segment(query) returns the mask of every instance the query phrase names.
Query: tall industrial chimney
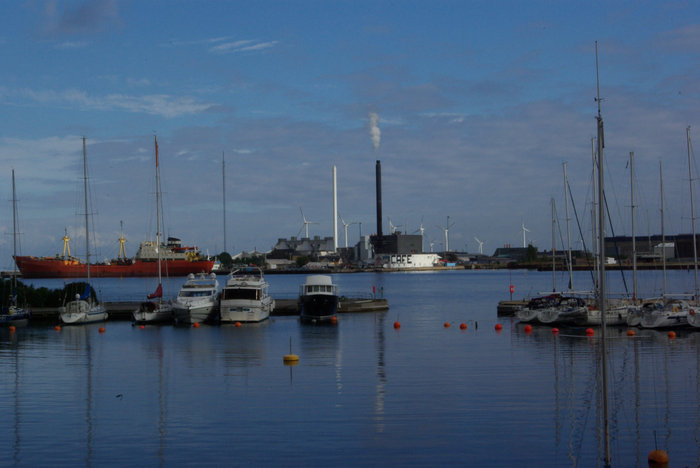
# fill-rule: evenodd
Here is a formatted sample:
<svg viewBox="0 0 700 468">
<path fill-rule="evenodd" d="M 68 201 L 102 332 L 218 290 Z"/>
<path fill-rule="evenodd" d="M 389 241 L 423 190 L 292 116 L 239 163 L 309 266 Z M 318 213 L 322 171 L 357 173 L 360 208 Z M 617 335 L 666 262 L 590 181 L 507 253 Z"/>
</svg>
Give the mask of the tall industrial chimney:
<svg viewBox="0 0 700 468">
<path fill-rule="evenodd" d="M 334 252 L 337 252 L 338 246 L 338 223 L 337 200 L 337 184 L 336 171 L 336 167 L 334 164 L 332 173 L 333 177 L 333 224 L 334 236 L 333 234 L 334 242 Z"/>
<path fill-rule="evenodd" d="M 377 227 L 377 237 L 380 243 L 383 237 L 382 226 L 382 209 L 381 176 L 381 165 L 380 160 L 376 160 L 376 205 Z"/>
</svg>

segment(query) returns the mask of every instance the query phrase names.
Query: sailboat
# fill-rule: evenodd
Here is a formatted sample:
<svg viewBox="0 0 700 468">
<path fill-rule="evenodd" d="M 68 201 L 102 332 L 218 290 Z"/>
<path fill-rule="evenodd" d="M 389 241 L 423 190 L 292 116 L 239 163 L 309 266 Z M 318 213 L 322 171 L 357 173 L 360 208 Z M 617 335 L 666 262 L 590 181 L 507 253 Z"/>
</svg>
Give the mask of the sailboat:
<svg viewBox="0 0 700 468">
<path fill-rule="evenodd" d="M 15 266 L 12 277 L 12 286 L 9 305 L 3 306 L 0 312 L 0 325 L 15 326 L 21 326 L 26 325 L 31 314 L 29 310 L 18 306 L 17 287 L 17 271 Z M 17 243 L 17 231 L 15 179 L 14 169 L 12 169 L 12 185 L 13 219 L 13 257 L 16 257 Z"/>
<path fill-rule="evenodd" d="M 90 263 L 89 218 L 88 204 L 87 175 L 86 140 L 83 136 L 83 167 L 85 224 L 87 278 L 87 284 L 82 294 L 76 294 L 75 299 L 69 302 L 59 309 L 60 317 L 61 321 L 66 324 L 80 324 L 104 321 L 109 317 L 104 306 L 99 302 L 90 282 Z"/>
<path fill-rule="evenodd" d="M 161 215 L 160 217 L 161 205 L 160 196 L 161 192 L 159 166 L 157 136 L 154 136 L 155 156 L 156 168 L 155 166 L 156 186 L 156 233 L 158 285 L 155 292 L 147 296 L 148 301 L 142 302 L 137 310 L 132 313 L 133 319 L 135 323 L 150 323 L 171 321 L 173 318 L 173 309 L 170 301 L 163 301 L 161 253 L 162 248 L 161 241 Z"/>
<path fill-rule="evenodd" d="M 700 327 L 700 311 L 696 309 L 698 305 L 698 264 L 696 239 L 695 220 L 694 195 L 692 173 L 692 148 L 690 136 L 690 129 L 689 125 L 686 129 L 687 137 L 688 159 L 690 186 L 690 196 L 691 218 L 693 241 L 694 267 L 694 294 L 692 300 L 692 307 L 690 308 L 687 320 L 690 325 L 694 327 Z"/>
<path fill-rule="evenodd" d="M 663 328 L 681 326 L 687 326 L 690 307 L 687 301 L 681 299 L 668 297 L 666 286 L 666 248 L 664 222 L 664 201 L 663 180 L 662 165 L 659 161 L 660 179 L 661 207 L 661 225 L 662 239 L 661 248 L 663 279 L 663 294 L 661 300 L 657 301 L 651 301 L 644 304 L 642 308 L 642 317 L 639 325 L 643 328 Z"/>
</svg>

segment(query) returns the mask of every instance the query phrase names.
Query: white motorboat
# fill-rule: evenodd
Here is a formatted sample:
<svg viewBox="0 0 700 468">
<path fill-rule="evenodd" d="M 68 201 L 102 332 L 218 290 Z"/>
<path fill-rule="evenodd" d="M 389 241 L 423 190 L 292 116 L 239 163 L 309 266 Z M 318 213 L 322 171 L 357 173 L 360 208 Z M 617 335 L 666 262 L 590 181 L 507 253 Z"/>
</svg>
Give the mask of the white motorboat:
<svg viewBox="0 0 700 468">
<path fill-rule="evenodd" d="M 97 322 L 107 320 L 108 316 L 105 308 L 99 301 L 90 284 L 90 250 L 89 221 L 87 177 L 86 140 L 83 136 L 83 140 L 84 198 L 85 220 L 86 254 L 87 272 L 87 284 L 82 294 L 75 294 L 75 300 L 69 302 L 59 309 L 59 313 L 61 321 L 66 324 L 81 324 Z"/>
<path fill-rule="evenodd" d="M 217 306 L 219 290 L 219 283 L 214 273 L 207 274 L 201 273 L 197 275 L 189 274 L 187 280 L 181 288 L 176 299 L 172 305 L 174 317 L 177 323 L 191 324 L 216 321 L 217 317 Z"/>
<path fill-rule="evenodd" d="M 222 323 L 241 322 L 259 322 L 268 318 L 275 306 L 275 300 L 268 294 L 269 284 L 265 279 L 261 269 L 257 268 L 245 268 L 247 269 L 233 271 L 229 276 L 226 285 L 222 290 L 219 307 L 220 311 L 220 319 Z"/>
<path fill-rule="evenodd" d="M 336 317 L 338 306 L 338 290 L 337 285 L 333 284 L 330 276 L 324 275 L 311 275 L 306 278 L 305 282 L 300 288 L 299 303 L 300 319 L 304 322 L 330 322 Z"/>
</svg>

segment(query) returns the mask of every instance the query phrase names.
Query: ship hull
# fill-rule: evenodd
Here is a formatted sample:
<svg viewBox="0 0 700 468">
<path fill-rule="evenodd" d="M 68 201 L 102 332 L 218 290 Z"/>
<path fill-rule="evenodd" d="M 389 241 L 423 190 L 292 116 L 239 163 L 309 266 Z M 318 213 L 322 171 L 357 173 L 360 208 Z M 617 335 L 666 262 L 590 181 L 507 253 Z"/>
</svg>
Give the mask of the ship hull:
<svg viewBox="0 0 700 468">
<path fill-rule="evenodd" d="M 64 260 L 60 258 L 45 258 L 26 256 L 17 256 L 15 259 L 17 266 L 24 278 L 80 278 L 87 277 L 87 264 L 73 260 Z M 132 260 L 134 261 L 105 264 L 99 263 L 90 265 L 90 277 L 154 277 L 158 275 L 158 262 L 154 261 Z M 170 276 L 186 276 L 191 273 L 209 273 L 214 265 L 214 260 L 176 260 L 161 261 L 162 272 Z"/>
</svg>

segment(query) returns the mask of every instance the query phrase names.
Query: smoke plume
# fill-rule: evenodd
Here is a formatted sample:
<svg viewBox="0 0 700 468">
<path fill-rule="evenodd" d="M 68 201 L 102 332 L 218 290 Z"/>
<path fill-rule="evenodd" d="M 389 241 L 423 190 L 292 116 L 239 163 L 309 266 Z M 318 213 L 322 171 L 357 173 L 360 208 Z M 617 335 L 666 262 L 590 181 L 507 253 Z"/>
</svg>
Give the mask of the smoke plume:
<svg viewBox="0 0 700 468">
<path fill-rule="evenodd" d="M 379 115 L 374 112 L 370 112 L 369 116 L 370 122 L 370 126 L 369 131 L 374 147 L 375 151 L 378 150 L 380 143 L 381 132 L 377 125 L 379 120 Z"/>
</svg>

